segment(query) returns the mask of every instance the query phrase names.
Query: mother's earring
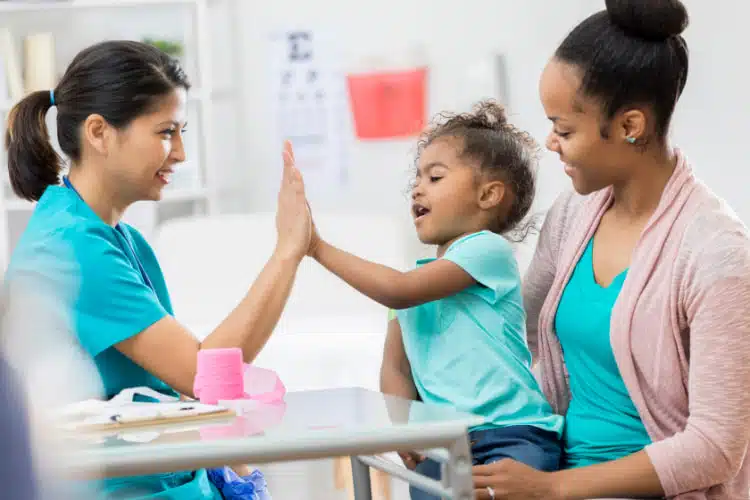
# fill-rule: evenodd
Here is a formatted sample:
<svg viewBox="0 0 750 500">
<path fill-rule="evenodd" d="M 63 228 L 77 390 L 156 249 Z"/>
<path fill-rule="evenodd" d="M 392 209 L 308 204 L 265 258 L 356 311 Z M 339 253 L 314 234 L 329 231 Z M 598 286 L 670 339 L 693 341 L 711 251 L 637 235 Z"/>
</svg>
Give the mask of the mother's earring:
<svg viewBox="0 0 750 500">
<path fill-rule="evenodd" d="M 630 137 L 626 137 L 626 141 L 630 144 L 635 144 L 636 140 L 634 136 L 633 138 L 632 136 Z"/>
</svg>

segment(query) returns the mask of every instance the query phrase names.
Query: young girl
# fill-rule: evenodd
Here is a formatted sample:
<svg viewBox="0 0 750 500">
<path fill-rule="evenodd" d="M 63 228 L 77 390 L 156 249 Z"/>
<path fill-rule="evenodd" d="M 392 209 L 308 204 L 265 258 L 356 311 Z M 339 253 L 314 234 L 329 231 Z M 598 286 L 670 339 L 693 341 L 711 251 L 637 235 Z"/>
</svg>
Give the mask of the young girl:
<svg viewBox="0 0 750 500">
<path fill-rule="evenodd" d="M 426 132 L 419 146 L 416 177 L 412 192 L 412 213 L 419 240 L 436 247 L 437 258 L 418 261 L 416 270 L 402 272 L 367 261 L 331 246 L 314 233 L 309 254 L 333 273 L 370 298 L 398 312 L 389 324 L 381 375 L 382 392 L 435 404 L 444 404 L 484 417 L 485 423 L 469 430 L 475 464 L 486 464 L 510 457 L 543 471 L 558 469 L 563 418 L 553 413 L 531 371 L 531 355 L 527 346 L 520 276 L 510 243 L 502 235 L 516 231 L 532 205 L 535 187 L 536 143 L 526 134 L 507 123 L 503 108 L 492 102 L 482 102 L 469 114 L 453 115 Z M 440 473 L 439 464 L 410 453 L 401 455 L 407 466 L 437 479 Z M 412 489 L 412 499 L 434 497 Z"/>
</svg>

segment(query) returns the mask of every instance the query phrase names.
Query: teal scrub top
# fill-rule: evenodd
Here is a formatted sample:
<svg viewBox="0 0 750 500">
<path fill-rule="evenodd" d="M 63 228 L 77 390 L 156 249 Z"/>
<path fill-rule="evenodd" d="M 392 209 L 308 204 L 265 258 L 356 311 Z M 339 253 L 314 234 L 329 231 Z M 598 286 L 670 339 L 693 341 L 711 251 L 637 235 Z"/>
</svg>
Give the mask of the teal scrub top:
<svg viewBox="0 0 750 500">
<path fill-rule="evenodd" d="M 543 394 L 531 370 L 531 355 L 527 344 L 520 275 L 511 245 L 505 238 L 489 231 L 483 231 L 463 237 L 452 244 L 442 258 L 456 264 L 474 278 L 476 284 L 452 296 L 396 312 L 417 392 L 424 402 L 448 406 L 483 417 L 486 423 L 471 430 L 518 425 L 529 425 L 560 434 L 564 419 L 554 413 Z M 425 259 L 418 262 L 420 266 L 436 259 Z"/>
<path fill-rule="evenodd" d="M 564 464 L 566 468 L 589 465 L 617 459 L 642 450 L 651 441 L 619 372 L 610 342 L 610 323 L 612 310 L 626 277 L 627 270 L 618 275 L 608 287 L 602 287 L 596 282 L 593 267 L 593 238 L 588 244 L 569 281 L 564 290 L 555 318 L 555 329 L 563 350 L 564 361 L 568 371 L 571 399 L 566 418 L 564 437 Z"/>
<path fill-rule="evenodd" d="M 117 351 L 114 345 L 139 333 L 173 312 L 165 281 L 153 250 L 139 232 L 124 222 L 112 227 L 103 222 L 73 189 L 63 186 L 49 186 L 40 199 L 13 253 L 6 275 L 6 293 L 23 293 L 25 297 L 39 297 L 45 311 L 66 325 L 88 355 L 92 357 L 97 368 L 107 397 L 111 397 L 128 387 L 145 386 L 161 392 L 175 394 L 166 384 Z M 103 480 L 98 487 L 105 498 L 146 498 L 177 500 L 220 499 L 221 495 L 209 481 L 205 470 Z"/>
</svg>

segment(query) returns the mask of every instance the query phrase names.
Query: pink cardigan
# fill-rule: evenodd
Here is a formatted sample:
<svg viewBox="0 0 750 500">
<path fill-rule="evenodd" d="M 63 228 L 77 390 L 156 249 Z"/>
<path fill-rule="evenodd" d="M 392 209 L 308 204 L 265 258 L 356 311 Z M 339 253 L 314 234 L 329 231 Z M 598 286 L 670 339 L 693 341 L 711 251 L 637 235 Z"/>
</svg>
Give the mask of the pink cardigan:
<svg viewBox="0 0 750 500">
<path fill-rule="evenodd" d="M 653 443 L 645 448 L 668 496 L 682 500 L 715 499 L 747 499 L 750 486 L 750 459 L 744 461 L 750 439 L 750 241 L 745 227 L 722 201 L 695 178 L 683 155 L 678 151 L 678 165 L 666 187 L 658 207 L 643 232 L 633 254 L 630 269 L 612 313 L 611 342 L 619 369 Z M 540 358 L 543 389 L 556 411 L 564 415 L 571 398 L 561 348 L 554 330 L 554 320 L 561 294 L 605 210 L 613 200 L 611 188 L 584 197 L 574 194 L 561 195 L 549 212 L 524 283 L 524 299 L 528 317 L 529 346 Z"/>
</svg>

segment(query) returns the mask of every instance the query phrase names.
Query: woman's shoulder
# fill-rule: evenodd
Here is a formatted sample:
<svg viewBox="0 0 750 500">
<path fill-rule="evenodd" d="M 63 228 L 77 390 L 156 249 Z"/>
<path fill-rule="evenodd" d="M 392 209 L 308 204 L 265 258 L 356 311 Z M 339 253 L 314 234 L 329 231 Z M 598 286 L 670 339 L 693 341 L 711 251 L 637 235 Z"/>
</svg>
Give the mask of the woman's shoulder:
<svg viewBox="0 0 750 500">
<path fill-rule="evenodd" d="M 32 273 L 36 275 L 45 275 L 78 273 L 85 267 L 96 268 L 104 262 L 107 256 L 117 252 L 118 248 L 112 228 L 102 222 L 81 216 L 74 211 L 59 211 L 55 214 L 51 213 L 56 205 L 40 205 L 35 210 L 25 230 L 12 253 L 8 270 L 9 276 Z"/>
<path fill-rule="evenodd" d="M 91 256 L 102 251 L 116 243 L 115 235 L 112 228 L 104 223 L 72 216 L 59 218 L 57 224 L 45 224 L 40 227 L 35 227 L 28 235 L 27 241 L 22 243 L 36 247 L 46 247 L 57 252 L 59 257 L 68 256 Z"/>
<path fill-rule="evenodd" d="M 46 243 L 54 244 L 59 243 L 69 246 L 77 246 L 88 242 L 92 239 L 110 239 L 112 228 L 95 215 L 70 189 L 59 186 L 49 186 L 42 196 L 34 210 L 19 245 Z"/>
<path fill-rule="evenodd" d="M 708 281 L 723 276 L 750 276 L 750 238 L 747 227 L 728 204 L 701 182 L 697 181 L 688 201 L 689 210 L 684 210 L 682 216 L 683 231 L 680 235 L 679 254 L 677 261 L 687 267 L 686 276 Z"/>
<path fill-rule="evenodd" d="M 727 202 L 716 194 L 700 181 L 696 181 L 695 186 L 688 200 L 690 210 L 683 211 L 684 227 L 683 248 L 689 252 L 711 247 L 715 248 L 727 245 L 739 244 L 745 246 L 750 246 L 747 227 Z"/>
<path fill-rule="evenodd" d="M 705 184 L 700 181 L 696 181 L 695 196 L 701 201 L 701 205 L 704 209 L 703 214 L 712 222 L 720 222 L 722 229 L 730 227 L 747 229 L 745 225 L 731 206 L 726 201 L 726 200 L 718 195 Z"/>
</svg>

